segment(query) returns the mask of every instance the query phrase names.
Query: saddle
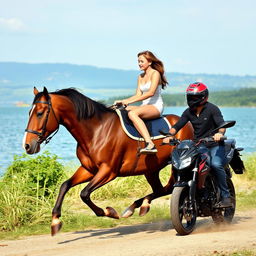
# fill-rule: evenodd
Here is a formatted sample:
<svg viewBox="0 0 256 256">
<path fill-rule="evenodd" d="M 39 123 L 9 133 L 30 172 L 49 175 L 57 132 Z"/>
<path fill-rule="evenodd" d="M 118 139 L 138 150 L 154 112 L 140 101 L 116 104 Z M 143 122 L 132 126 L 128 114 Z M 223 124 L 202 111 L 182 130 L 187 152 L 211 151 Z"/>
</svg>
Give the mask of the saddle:
<svg viewBox="0 0 256 256">
<path fill-rule="evenodd" d="M 159 130 L 169 130 L 171 129 L 171 125 L 165 116 L 158 117 L 160 118 L 149 120 L 144 120 L 146 126 L 148 130 L 152 140 L 163 138 L 166 137 L 159 133 Z M 128 112 L 124 109 L 117 109 L 115 110 L 120 119 L 121 125 L 123 129 L 127 136 L 129 136 L 131 139 L 140 141 L 144 141 L 144 139 L 139 133 L 131 121 L 128 116 Z"/>
</svg>

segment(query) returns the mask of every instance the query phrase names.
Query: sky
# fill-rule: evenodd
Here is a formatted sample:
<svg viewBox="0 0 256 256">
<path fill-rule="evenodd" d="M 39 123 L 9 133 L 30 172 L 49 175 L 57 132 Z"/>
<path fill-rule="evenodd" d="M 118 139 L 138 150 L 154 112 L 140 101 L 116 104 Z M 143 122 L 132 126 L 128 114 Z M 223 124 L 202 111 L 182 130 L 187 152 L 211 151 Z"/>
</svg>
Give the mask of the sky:
<svg viewBox="0 0 256 256">
<path fill-rule="evenodd" d="M 242 75 L 256 75 L 256 0 L 134 0 L 7 0 L 0 0 L 0 62 L 7 61 L 34 63 L 64 63 L 130 70 L 137 70 L 137 53 L 144 50 L 150 50 L 164 63 L 166 71 L 171 72 Z"/>
</svg>

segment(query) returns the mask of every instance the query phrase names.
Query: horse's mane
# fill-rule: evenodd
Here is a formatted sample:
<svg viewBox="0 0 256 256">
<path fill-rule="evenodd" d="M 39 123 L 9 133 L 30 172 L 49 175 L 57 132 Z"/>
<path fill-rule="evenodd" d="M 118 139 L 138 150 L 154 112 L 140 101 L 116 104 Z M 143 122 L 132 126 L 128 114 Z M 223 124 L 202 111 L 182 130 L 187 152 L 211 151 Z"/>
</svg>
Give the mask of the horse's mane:
<svg viewBox="0 0 256 256">
<path fill-rule="evenodd" d="M 102 112 L 103 113 L 110 112 L 114 112 L 114 110 L 113 110 L 102 103 L 93 100 L 79 92 L 74 88 L 68 88 L 64 89 L 58 90 L 54 92 L 50 92 L 50 94 L 66 96 L 67 97 L 71 100 L 74 105 L 76 113 L 78 120 L 87 119 L 88 119 L 96 115 L 96 116 L 101 117 Z M 38 99 L 43 95 L 43 92 L 41 92 L 36 95 L 34 102 Z"/>
</svg>

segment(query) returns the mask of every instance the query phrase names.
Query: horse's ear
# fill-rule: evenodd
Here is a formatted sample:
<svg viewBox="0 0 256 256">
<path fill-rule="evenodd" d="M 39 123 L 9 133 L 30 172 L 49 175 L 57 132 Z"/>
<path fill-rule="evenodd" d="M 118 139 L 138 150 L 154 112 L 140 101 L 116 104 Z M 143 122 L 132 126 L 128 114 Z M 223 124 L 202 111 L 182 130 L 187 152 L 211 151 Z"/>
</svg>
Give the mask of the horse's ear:
<svg viewBox="0 0 256 256">
<path fill-rule="evenodd" d="M 39 92 L 37 88 L 35 86 L 34 88 L 34 92 L 33 90 L 35 96 L 36 95 L 39 93 Z"/>
<path fill-rule="evenodd" d="M 46 98 L 47 101 L 49 99 L 49 95 L 48 91 L 46 87 L 44 87 L 43 92 L 43 93 Z"/>
</svg>

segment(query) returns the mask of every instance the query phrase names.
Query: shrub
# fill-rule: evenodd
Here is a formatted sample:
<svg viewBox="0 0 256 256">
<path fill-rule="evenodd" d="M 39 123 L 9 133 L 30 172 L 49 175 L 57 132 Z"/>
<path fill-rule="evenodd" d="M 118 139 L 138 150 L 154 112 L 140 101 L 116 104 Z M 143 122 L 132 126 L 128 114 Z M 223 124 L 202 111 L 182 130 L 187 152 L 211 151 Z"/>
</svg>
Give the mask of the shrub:
<svg viewBox="0 0 256 256">
<path fill-rule="evenodd" d="M 36 157 L 30 157 L 26 155 L 19 156 L 15 156 L 12 164 L 8 167 L 7 171 L 2 178 L 0 184 L 0 230 L 12 230 L 19 226 L 26 224 L 34 224 L 43 222 L 45 219 L 50 217 L 50 211 L 52 203 L 55 198 L 56 191 L 65 175 L 63 164 L 58 163 L 56 155 L 50 155 L 47 151 Z"/>
<path fill-rule="evenodd" d="M 24 154 L 21 156 L 15 156 L 12 164 L 8 167 L 6 172 L 3 178 L 3 182 L 15 186 L 20 186 L 21 182 L 25 187 L 24 187 L 26 195 L 40 197 L 49 197 L 56 188 L 56 184 L 59 184 L 59 181 L 62 180 L 65 175 L 64 166 L 56 160 L 59 158 L 55 155 L 51 155 L 46 150 L 42 155 L 38 155 L 36 158 Z"/>
</svg>

